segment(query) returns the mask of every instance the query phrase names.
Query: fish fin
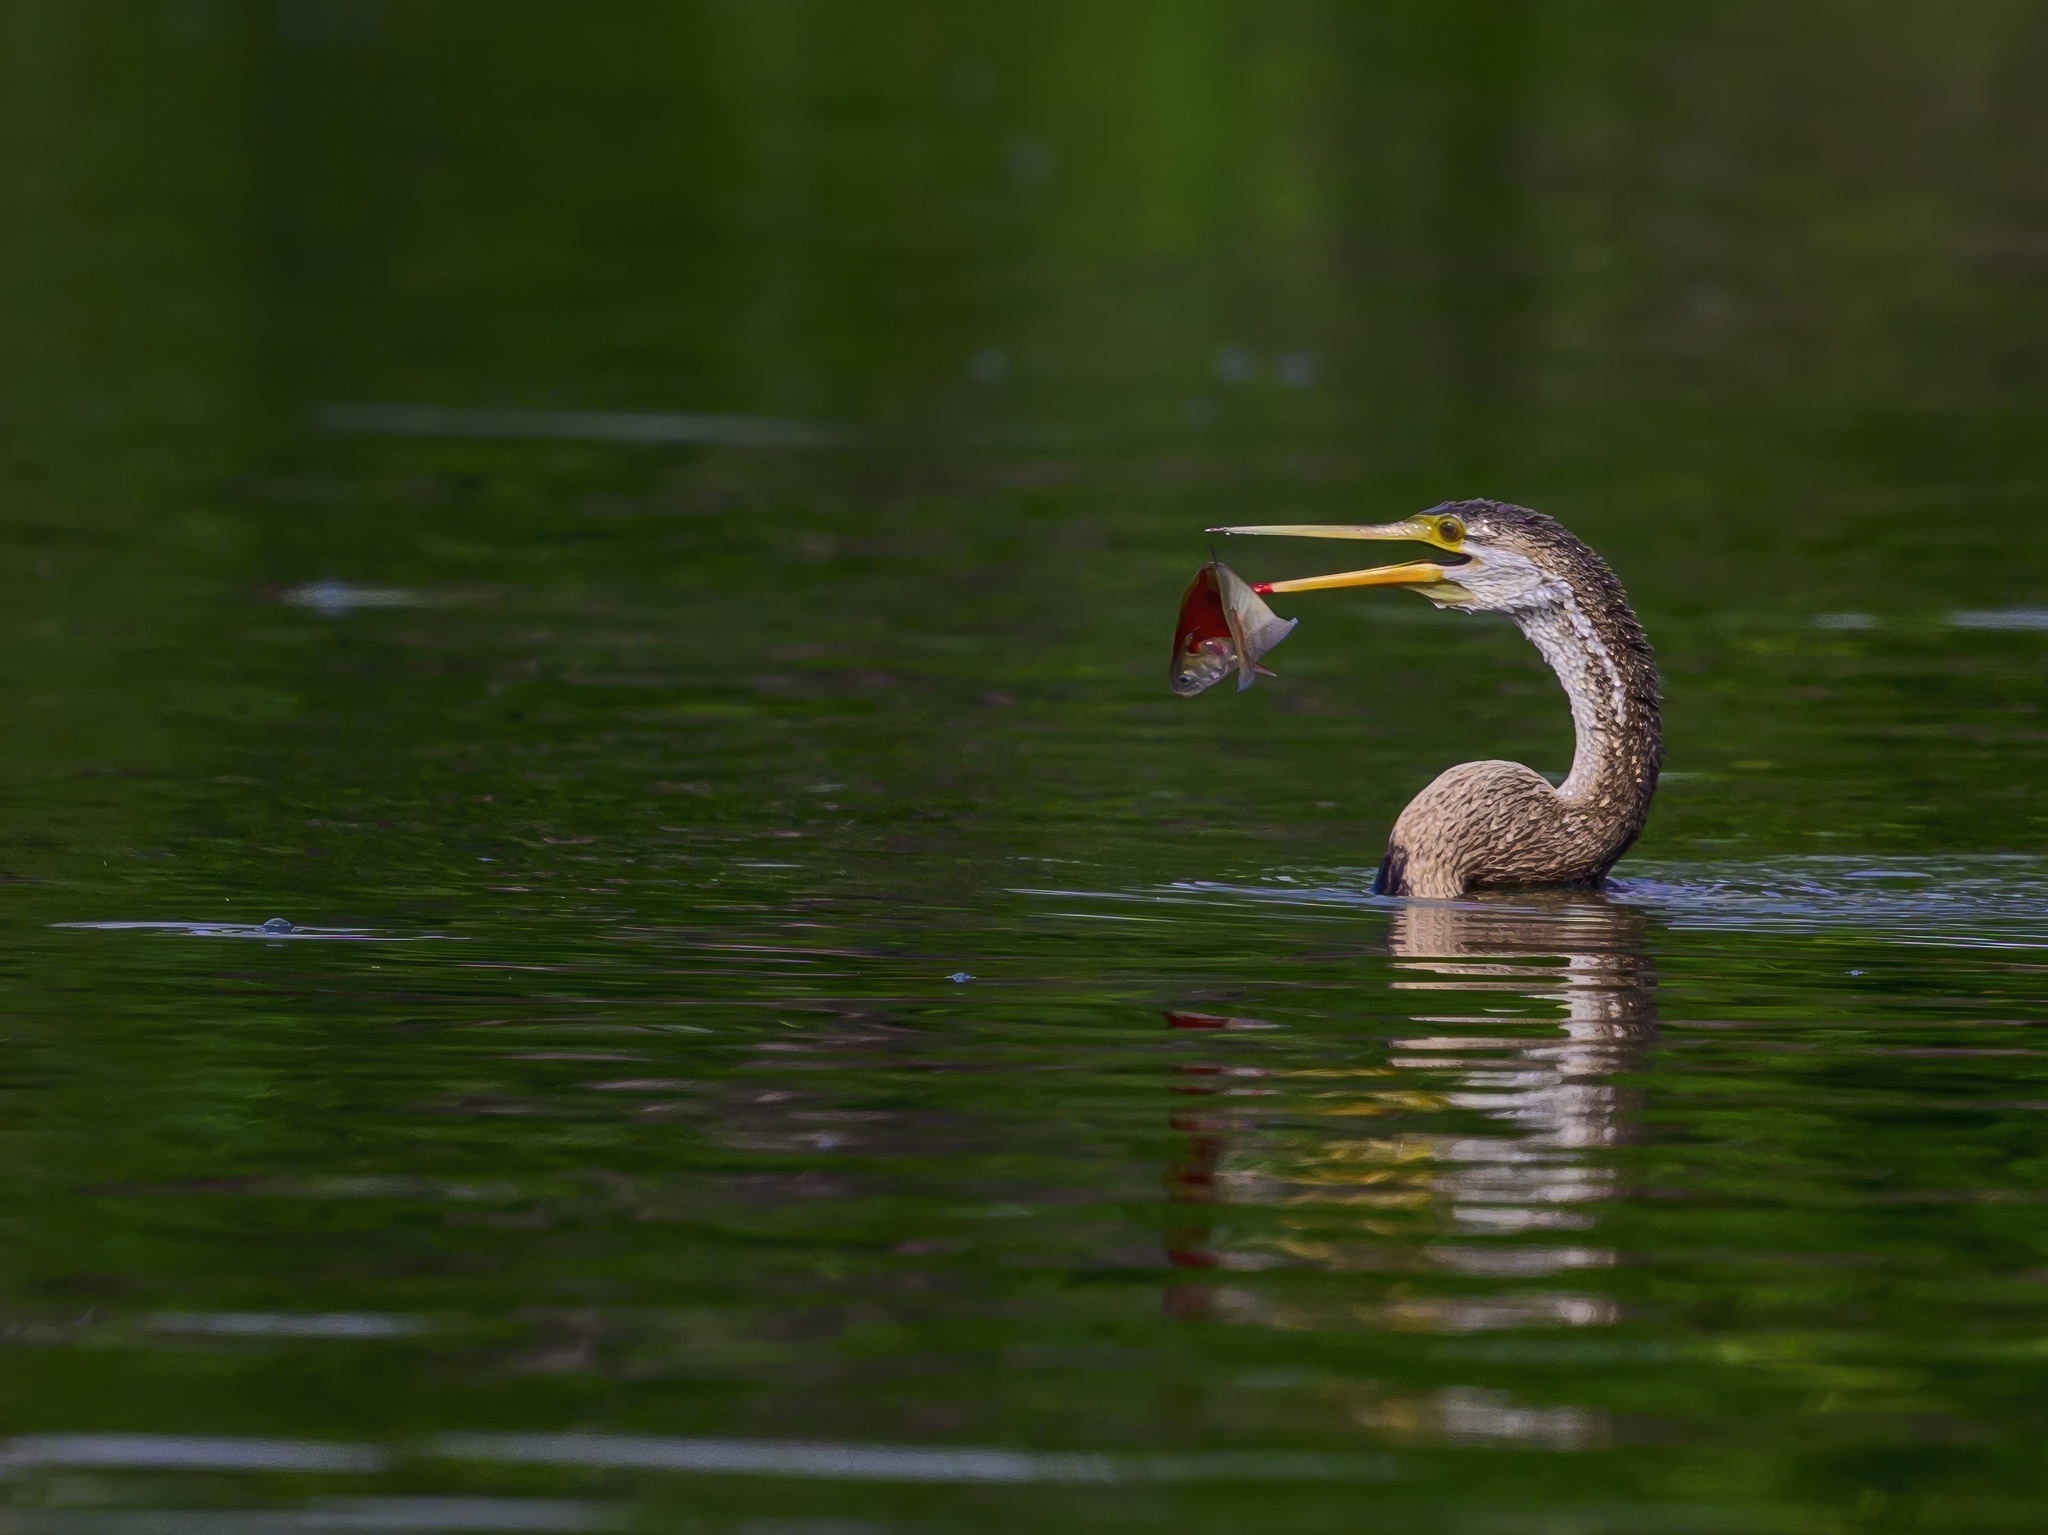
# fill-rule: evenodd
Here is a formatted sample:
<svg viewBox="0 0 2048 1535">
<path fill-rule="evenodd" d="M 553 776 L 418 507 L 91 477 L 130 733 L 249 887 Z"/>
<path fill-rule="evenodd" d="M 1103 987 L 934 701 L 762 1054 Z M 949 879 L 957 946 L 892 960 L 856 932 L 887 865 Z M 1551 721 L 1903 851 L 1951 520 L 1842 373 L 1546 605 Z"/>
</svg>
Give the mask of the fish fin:
<svg viewBox="0 0 2048 1535">
<path fill-rule="evenodd" d="M 1292 632 L 1300 620 L 1283 620 L 1267 611 L 1263 616 L 1245 615 L 1255 619 L 1254 623 L 1245 625 L 1245 637 L 1248 650 L 1255 660 L 1274 648 Z"/>
<path fill-rule="evenodd" d="M 1261 664 L 1254 663 L 1254 669 L 1257 674 L 1269 677 L 1277 677 L 1278 674 Z"/>
</svg>

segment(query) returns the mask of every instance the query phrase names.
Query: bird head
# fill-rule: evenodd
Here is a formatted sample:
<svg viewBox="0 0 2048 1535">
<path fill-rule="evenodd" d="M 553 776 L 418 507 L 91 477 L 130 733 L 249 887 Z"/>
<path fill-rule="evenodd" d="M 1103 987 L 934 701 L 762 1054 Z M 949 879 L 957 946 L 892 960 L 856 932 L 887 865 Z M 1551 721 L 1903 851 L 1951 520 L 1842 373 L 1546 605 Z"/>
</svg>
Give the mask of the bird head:
<svg viewBox="0 0 2048 1535">
<path fill-rule="evenodd" d="M 1557 599 L 1561 583 L 1595 559 L 1582 543 L 1551 518 L 1524 508 L 1487 500 L 1449 502 L 1397 522 L 1374 525 L 1260 525 L 1211 528 L 1210 533 L 1421 543 L 1435 550 L 1429 557 L 1365 569 L 1253 585 L 1258 595 L 1368 586 L 1405 586 L 1444 608 L 1509 613 L 1527 612 Z"/>
</svg>

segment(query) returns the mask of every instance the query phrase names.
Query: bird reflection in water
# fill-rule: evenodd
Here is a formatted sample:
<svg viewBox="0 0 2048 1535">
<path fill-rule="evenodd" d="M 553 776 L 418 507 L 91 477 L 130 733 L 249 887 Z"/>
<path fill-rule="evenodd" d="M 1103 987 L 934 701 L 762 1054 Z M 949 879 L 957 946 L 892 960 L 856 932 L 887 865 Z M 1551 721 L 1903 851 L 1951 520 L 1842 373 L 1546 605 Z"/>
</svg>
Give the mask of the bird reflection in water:
<svg viewBox="0 0 2048 1535">
<path fill-rule="evenodd" d="M 1612 1264 L 1613 1251 L 1589 1242 L 1600 1202 L 1617 1194 L 1616 1175 L 1600 1152 L 1627 1140 L 1633 1099 L 1622 1080 L 1655 1034 L 1655 989 L 1641 912 L 1584 892 L 1404 906 L 1390 916 L 1391 989 L 1418 1007 L 1380 1059 L 1321 1067 L 1264 1069 L 1248 1062 L 1256 1050 L 1217 1050 L 1218 1060 L 1185 1065 L 1176 1091 L 1216 1100 L 1173 1121 L 1189 1138 L 1169 1177 L 1169 1195 L 1187 1214 L 1168 1231 L 1168 1261 L 1177 1268 L 1240 1271 L 1282 1268 L 1390 1278 L 1377 1287 L 1205 1282 L 1169 1285 L 1170 1314 L 1285 1327 L 1360 1326 L 1461 1333 L 1506 1328 L 1601 1325 L 1617 1317 L 1606 1297 L 1558 1288 L 1559 1275 Z M 1268 1027 L 1255 1021 L 1176 1012 L 1171 1027 L 1223 1031 Z M 1230 1207 L 1262 1206 L 1260 1217 L 1231 1220 Z M 1354 1132 L 1375 1120 L 1392 1123 L 1375 1137 Z M 1251 1096 L 1267 1113 L 1219 1100 Z"/>
</svg>

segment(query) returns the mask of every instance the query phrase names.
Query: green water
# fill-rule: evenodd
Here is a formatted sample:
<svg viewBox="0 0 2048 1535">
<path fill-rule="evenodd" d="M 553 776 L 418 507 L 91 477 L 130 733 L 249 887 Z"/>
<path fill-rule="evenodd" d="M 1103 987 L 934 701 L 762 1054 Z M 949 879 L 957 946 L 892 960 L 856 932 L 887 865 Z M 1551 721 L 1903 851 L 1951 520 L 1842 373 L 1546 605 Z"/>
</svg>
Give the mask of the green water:
<svg viewBox="0 0 2048 1535">
<path fill-rule="evenodd" d="M 2048 1523 L 2048 1007 L 2048 365 L 2041 6 L 1123 5 L 7 0 L 0 22 L 0 1531 L 630 1529 L 746 1535 L 1089 1529 L 1687 1535 L 2037 1529 Z M 1514 630 L 1380 591 L 1275 600 L 1300 626 L 1250 694 L 1168 692 L 1169 625 L 1214 522 L 1385 519 L 1481 493 L 1552 511 L 1612 561 L 1660 650 L 1670 765 L 1647 832 L 1608 895 L 1407 906 L 1365 894 L 1391 816 L 1442 766 L 1497 755 L 1562 769 L 1570 727 L 1557 686 Z M 1326 547 L 1241 544 L 1226 553 L 1253 580 L 1328 569 Z"/>
</svg>

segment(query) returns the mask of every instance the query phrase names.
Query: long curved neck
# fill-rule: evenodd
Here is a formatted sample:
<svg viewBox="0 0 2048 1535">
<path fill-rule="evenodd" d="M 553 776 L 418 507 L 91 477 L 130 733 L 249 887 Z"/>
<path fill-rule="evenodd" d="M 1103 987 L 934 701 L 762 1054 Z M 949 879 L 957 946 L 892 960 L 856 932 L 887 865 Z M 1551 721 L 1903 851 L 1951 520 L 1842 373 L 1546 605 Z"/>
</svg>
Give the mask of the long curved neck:
<svg viewBox="0 0 2048 1535">
<path fill-rule="evenodd" d="M 1519 626 L 1554 670 L 1568 695 L 1576 738 L 1572 768 L 1557 792 L 1568 807 L 1612 826 L 1626 844 L 1641 829 L 1661 764 L 1661 714 L 1653 656 L 1639 622 L 1618 595 L 1584 592 L 1561 580 L 1552 587 L 1550 601 L 1515 615 Z"/>
</svg>

